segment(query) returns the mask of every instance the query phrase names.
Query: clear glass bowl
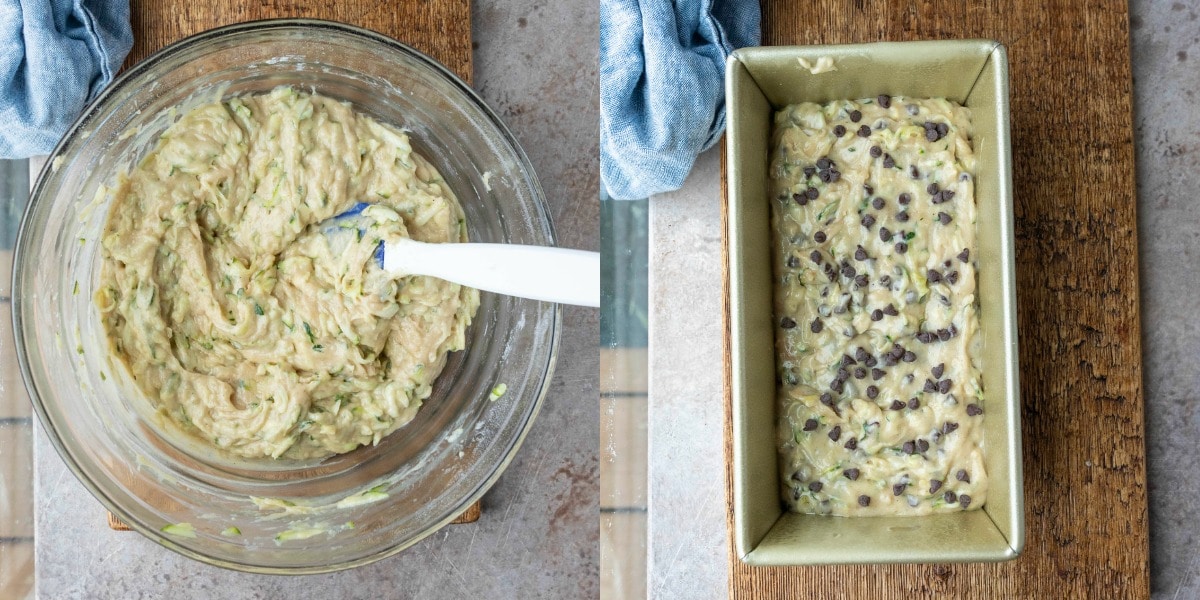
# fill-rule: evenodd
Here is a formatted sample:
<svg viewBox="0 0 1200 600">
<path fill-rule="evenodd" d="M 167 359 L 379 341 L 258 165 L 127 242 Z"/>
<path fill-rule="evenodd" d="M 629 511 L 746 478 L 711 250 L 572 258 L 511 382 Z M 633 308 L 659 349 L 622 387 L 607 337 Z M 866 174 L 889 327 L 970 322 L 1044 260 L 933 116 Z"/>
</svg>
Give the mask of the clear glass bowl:
<svg viewBox="0 0 1200 600">
<path fill-rule="evenodd" d="M 129 70 L 92 103 L 54 151 L 37 182 L 19 232 L 14 279 L 14 328 L 22 373 L 45 430 L 70 469 L 109 510 L 145 536 L 184 555 L 226 568 L 269 573 L 314 573 L 358 566 L 398 552 L 451 521 L 492 485 L 509 462 L 527 432 L 550 383 L 562 318 L 557 305 L 484 294 L 464 351 L 454 353 L 417 418 L 375 446 L 308 463 L 236 459 L 160 427 L 148 401 L 129 380 L 123 365 L 110 363 L 105 336 L 92 298 L 99 272 L 99 234 L 107 216 L 108 198 L 97 190 L 146 154 L 160 133 L 192 104 L 288 84 L 353 103 L 357 110 L 410 131 L 414 148 L 437 166 L 463 205 L 472 241 L 553 245 L 553 234 L 544 196 L 525 154 L 500 120 L 468 86 L 433 60 L 393 40 L 362 29 L 322 21 L 282 20 L 241 24 L 210 31 L 175 44 Z M 381 485 L 388 498 L 363 504 L 367 497 L 346 498 Z M 508 392 L 496 400 L 490 393 L 501 382 Z M 170 525 L 190 523 L 195 536 Z"/>
</svg>

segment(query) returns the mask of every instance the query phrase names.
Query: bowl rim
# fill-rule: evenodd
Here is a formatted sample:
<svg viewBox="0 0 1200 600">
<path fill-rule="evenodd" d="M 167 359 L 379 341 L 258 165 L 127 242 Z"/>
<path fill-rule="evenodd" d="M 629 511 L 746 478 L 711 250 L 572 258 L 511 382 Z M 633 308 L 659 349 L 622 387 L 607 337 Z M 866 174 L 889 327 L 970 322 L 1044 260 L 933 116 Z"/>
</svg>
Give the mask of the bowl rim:
<svg viewBox="0 0 1200 600">
<path fill-rule="evenodd" d="M 84 472 L 58 433 L 59 429 L 46 409 L 30 367 L 21 307 L 25 304 L 21 274 L 30 218 L 36 204 L 40 204 L 48 176 L 54 172 L 54 162 L 85 126 L 93 120 L 108 99 L 134 82 L 148 70 L 186 48 L 215 39 L 279 30 L 324 31 L 361 38 L 406 55 L 443 78 L 467 98 L 498 131 L 501 138 L 515 153 L 518 163 L 526 167 L 536 220 L 551 247 L 557 245 L 553 217 L 546 204 L 546 197 L 528 156 L 512 132 L 478 93 L 449 68 L 416 48 L 388 36 L 362 27 L 335 21 L 306 18 L 276 18 L 242 22 L 209 29 L 168 44 L 122 72 L 89 103 L 60 139 L 45 161 L 30 192 L 15 238 L 11 286 L 11 316 L 17 360 L 23 383 L 43 431 L 67 467 L 90 494 L 115 516 L 148 539 L 190 559 L 230 570 L 259 574 L 298 575 L 329 573 L 367 565 L 395 555 L 445 527 L 492 488 L 513 460 L 535 422 L 553 382 L 553 374 L 557 363 L 563 324 L 562 306 L 554 303 L 550 323 L 550 345 L 544 371 L 524 424 L 495 468 L 459 506 L 409 539 L 394 544 L 367 556 L 322 565 L 287 567 L 243 563 L 213 557 L 178 544 L 162 531 L 146 525 L 103 493 L 93 478 Z"/>
</svg>

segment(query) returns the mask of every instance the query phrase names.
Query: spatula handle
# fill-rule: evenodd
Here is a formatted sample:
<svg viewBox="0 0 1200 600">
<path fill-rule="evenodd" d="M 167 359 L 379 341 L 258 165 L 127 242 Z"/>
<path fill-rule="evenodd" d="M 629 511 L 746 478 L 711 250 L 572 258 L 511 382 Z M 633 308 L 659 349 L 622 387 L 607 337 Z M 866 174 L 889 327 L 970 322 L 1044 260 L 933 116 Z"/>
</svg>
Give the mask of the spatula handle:
<svg viewBox="0 0 1200 600">
<path fill-rule="evenodd" d="M 600 255 L 596 252 L 551 247 L 477 243 L 451 243 L 429 244 L 405 239 L 385 243 L 384 269 L 394 273 L 431 276 L 478 289 L 514 296 L 565 304 L 598 307 L 600 302 Z"/>
</svg>

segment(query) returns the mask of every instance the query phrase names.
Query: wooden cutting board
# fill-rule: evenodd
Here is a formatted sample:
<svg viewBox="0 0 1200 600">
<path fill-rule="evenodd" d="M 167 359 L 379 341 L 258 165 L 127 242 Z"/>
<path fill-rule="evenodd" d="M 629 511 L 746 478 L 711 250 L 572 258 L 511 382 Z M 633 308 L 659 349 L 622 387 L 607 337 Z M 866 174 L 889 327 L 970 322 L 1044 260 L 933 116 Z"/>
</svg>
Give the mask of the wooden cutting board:
<svg viewBox="0 0 1200 600">
<path fill-rule="evenodd" d="M 441 62 L 469 84 L 472 78 L 471 0 L 341 0 L 316 4 L 305 0 L 263 0 L 252 2 L 233 0 L 214 0 L 207 2 L 192 2 L 185 0 L 131 0 L 130 6 L 134 45 L 124 65 L 132 65 L 169 44 L 202 31 L 229 24 L 272 18 L 312 18 L 343 22 L 382 33 L 409 45 Z M 480 505 L 477 501 L 453 522 L 458 523 L 474 522 L 481 517 Z M 110 527 L 117 530 L 129 530 L 127 526 L 109 512 L 108 521 Z"/>
<path fill-rule="evenodd" d="M 763 0 L 763 45 L 794 45 L 925 39 L 992 38 L 1008 46 L 1011 75 L 1011 110 L 1027 543 L 1023 556 L 1008 563 L 986 564 L 751 568 L 730 552 L 730 598 L 847 598 L 851 599 L 974 598 L 1147 598 L 1149 594 L 1146 483 L 1138 282 L 1136 207 L 1127 2 L 1111 0 L 1042 2 L 1030 0 L 964 2 L 951 0 L 885 2 Z M 725 388 L 725 455 L 732 453 L 729 389 Z M 726 378 L 728 382 L 728 311 L 726 306 Z"/>
</svg>

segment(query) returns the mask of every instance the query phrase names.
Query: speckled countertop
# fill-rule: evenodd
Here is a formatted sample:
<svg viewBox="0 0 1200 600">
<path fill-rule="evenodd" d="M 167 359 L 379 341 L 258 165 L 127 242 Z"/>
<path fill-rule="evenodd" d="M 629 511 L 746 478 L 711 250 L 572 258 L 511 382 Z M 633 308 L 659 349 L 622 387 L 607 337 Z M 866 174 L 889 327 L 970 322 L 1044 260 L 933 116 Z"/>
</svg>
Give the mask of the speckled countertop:
<svg viewBox="0 0 1200 600">
<path fill-rule="evenodd" d="M 1200 436 L 1200 331 L 1195 318 L 1200 267 L 1200 203 L 1195 200 L 1200 180 L 1200 4 L 1136 0 L 1130 2 L 1139 224 L 1150 526 L 1151 589 L 1153 599 L 1200 599 L 1200 477 L 1195 445 Z M 650 460 L 648 585 L 652 598 L 725 598 L 728 577 L 721 423 L 721 377 L 720 320 L 697 320 L 689 316 L 720 314 L 720 259 L 719 156 L 715 150 L 702 156 L 682 190 L 650 199 L 650 335 L 649 412 Z"/>
<path fill-rule="evenodd" d="M 514 461 L 483 501 L 483 517 L 477 523 L 447 527 L 399 555 L 359 569 L 332 574 L 295 577 L 249 575 L 207 566 L 175 554 L 132 532 L 113 532 L 106 527 L 104 509 L 71 475 L 38 426 L 35 430 L 36 546 L 38 598 L 398 598 L 593 598 L 599 596 L 598 461 L 598 364 L 599 312 L 593 309 L 567 308 L 557 369 L 550 392 L 536 423 Z M 474 0 L 475 86 L 515 133 L 529 155 L 549 196 L 560 243 L 569 247 L 598 249 L 597 55 L 599 10 L 596 3 Z"/>
</svg>

